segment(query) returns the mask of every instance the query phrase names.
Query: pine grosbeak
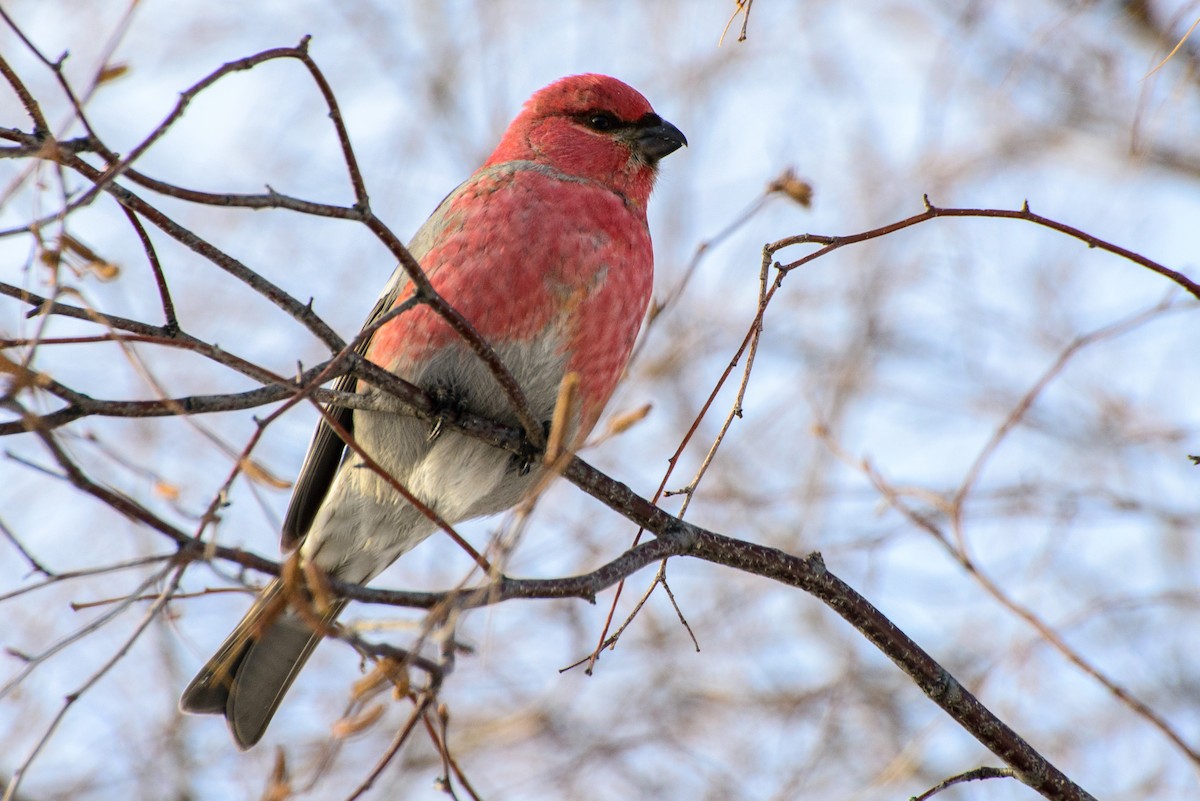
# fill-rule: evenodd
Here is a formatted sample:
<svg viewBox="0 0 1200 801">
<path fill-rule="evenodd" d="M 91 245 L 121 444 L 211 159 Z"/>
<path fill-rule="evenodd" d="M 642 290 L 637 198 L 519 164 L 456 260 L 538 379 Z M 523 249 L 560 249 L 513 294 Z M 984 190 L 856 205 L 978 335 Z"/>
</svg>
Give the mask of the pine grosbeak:
<svg viewBox="0 0 1200 801">
<path fill-rule="evenodd" d="M 645 212 L 659 160 L 687 143 L 681 131 L 658 116 L 640 93 L 614 78 L 591 74 L 562 79 L 532 95 L 483 166 L 442 202 L 408 245 L 439 293 L 476 327 L 520 385 L 537 420 L 550 421 L 563 377 L 574 372 L 579 378 L 577 413 L 570 426 L 570 444 L 579 444 L 596 422 L 625 367 L 649 301 L 654 261 Z M 366 583 L 433 532 L 436 526 L 369 468 L 322 421 L 314 435 L 291 500 L 283 532 L 284 549 L 299 548 L 301 557 L 340 581 Z M 431 438 L 430 425 L 402 412 L 331 410 L 369 456 L 450 524 L 513 506 L 538 478 L 508 453 L 449 430 Z M 282 698 L 321 637 L 296 611 L 282 611 L 279 579 L 271 582 L 236 629 L 186 689 L 180 707 L 187 712 L 224 714 L 239 747 L 247 748 L 259 741 Z M 367 359 L 475 414 L 516 425 L 516 416 L 491 371 L 437 313 L 420 304 L 377 330 L 366 348 Z M 406 271 L 396 268 L 367 324 L 413 293 Z M 337 601 L 322 622 L 330 623 L 345 603 Z M 367 391 L 346 377 L 338 389 Z"/>
</svg>

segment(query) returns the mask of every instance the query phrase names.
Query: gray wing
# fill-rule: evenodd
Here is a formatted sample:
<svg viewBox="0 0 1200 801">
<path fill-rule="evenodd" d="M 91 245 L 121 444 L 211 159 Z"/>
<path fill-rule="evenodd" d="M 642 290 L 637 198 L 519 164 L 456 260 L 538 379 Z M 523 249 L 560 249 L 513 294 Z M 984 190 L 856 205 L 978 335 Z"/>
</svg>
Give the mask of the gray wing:
<svg viewBox="0 0 1200 801">
<path fill-rule="evenodd" d="M 282 529 L 281 542 L 284 550 L 291 550 L 304 538 L 332 483 L 346 451 L 344 442 L 323 416 L 315 431 L 299 474 L 296 481 Z M 402 287 L 408 283 L 402 275 L 394 274 L 383 294 L 377 301 L 366 321 L 364 328 L 370 325 L 391 308 Z M 353 436 L 353 409 L 326 404 L 325 409 L 340 426 Z M 357 392 L 357 379 L 349 374 L 337 379 L 332 388 L 337 391 Z M 372 338 L 366 338 L 355 349 L 360 356 L 365 354 Z M 398 273 L 403 273 L 402 268 L 398 268 Z"/>
<path fill-rule="evenodd" d="M 346 452 L 345 444 L 323 417 L 315 431 L 300 472 L 297 478 L 282 529 L 281 540 L 283 549 L 291 550 L 304 538 L 329 490 Z M 452 199 L 474 179 L 469 179 L 444 198 L 438 207 L 417 232 L 408 247 L 409 251 L 420 263 L 443 229 L 443 210 Z M 398 266 L 364 324 L 365 329 L 390 309 L 398 296 L 410 283 L 402 266 Z M 326 410 L 345 429 L 353 435 L 353 410 L 342 407 L 325 406 Z M 337 379 L 333 386 L 336 391 L 357 392 L 357 379 L 348 375 Z M 359 344 L 356 352 L 364 356 L 370 343 L 370 337 Z"/>
</svg>

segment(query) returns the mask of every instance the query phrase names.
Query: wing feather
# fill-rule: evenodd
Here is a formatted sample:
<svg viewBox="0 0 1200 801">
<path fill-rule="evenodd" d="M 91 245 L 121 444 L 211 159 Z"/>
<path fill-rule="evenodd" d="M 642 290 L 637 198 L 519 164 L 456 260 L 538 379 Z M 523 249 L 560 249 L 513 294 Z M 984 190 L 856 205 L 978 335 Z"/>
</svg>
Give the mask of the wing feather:
<svg viewBox="0 0 1200 801">
<path fill-rule="evenodd" d="M 296 481 L 282 528 L 281 543 L 284 550 L 292 550 L 303 540 L 330 488 L 345 455 L 346 445 L 323 416 L 315 431 Z M 370 325 L 391 308 L 404 282 L 397 281 L 394 276 L 387 291 L 377 300 L 363 328 Z M 326 404 L 325 409 L 340 426 L 353 436 L 353 409 Z M 338 378 L 333 385 L 334 390 L 342 392 L 356 392 L 358 384 L 357 379 L 349 373 Z M 368 337 L 358 344 L 355 350 L 360 356 L 365 354 L 371 341 Z"/>
</svg>

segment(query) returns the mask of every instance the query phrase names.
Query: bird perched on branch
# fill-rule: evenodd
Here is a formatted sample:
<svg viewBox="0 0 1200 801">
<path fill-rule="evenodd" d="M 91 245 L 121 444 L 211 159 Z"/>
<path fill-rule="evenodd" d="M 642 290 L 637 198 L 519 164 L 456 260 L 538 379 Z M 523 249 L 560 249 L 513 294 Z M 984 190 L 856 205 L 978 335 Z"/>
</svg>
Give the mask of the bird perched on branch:
<svg viewBox="0 0 1200 801">
<path fill-rule="evenodd" d="M 639 92 L 611 77 L 591 74 L 563 78 L 532 95 L 484 165 L 440 204 L 408 245 L 436 291 L 478 331 L 521 388 L 535 421 L 550 422 L 563 379 L 577 381 L 575 409 L 566 426 L 568 447 L 578 445 L 595 424 L 626 365 L 650 298 L 654 261 L 645 212 L 660 159 L 687 143 L 683 133 L 660 117 Z M 283 546 L 324 574 L 346 582 L 366 583 L 437 529 L 437 525 L 342 441 L 324 420 L 315 433 L 292 496 L 283 531 Z M 401 412 L 329 409 L 331 415 L 372 460 L 420 502 L 450 524 L 507 509 L 534 485 L 539 474 L 511 454 L 454 431 L 432 432 L 428 423 Z M 269 584 L 238 626 L 185 690 L 180 707 L 187 712 L 224 714 L 239 748 L 258 743 L 289 686 L 345 602 L 337 600 L 318 614 L 290 605 L 284 584 L 277 578 Z M 379 328 L 365 345 L 366 358 L 464 410 L 515 426 L 519 418 L 492 370 L 438 312 L 424 304 L 416 304 Z M 413 295 L 413 282 L 402 266 L 393 274 L 367 322 L 367 326 Z M 339 381 L 338 389 L 368 391 L 349 376 Z"/>
</svg>

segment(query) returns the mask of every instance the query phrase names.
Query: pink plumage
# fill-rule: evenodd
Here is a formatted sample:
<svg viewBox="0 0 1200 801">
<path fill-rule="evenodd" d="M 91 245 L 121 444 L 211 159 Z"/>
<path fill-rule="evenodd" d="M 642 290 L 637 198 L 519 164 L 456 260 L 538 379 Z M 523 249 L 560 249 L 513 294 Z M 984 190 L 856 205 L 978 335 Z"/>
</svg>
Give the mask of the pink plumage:
<svg viewBox="0 0 1200 801">
<path fill-rule="evenodd" d="M 687 143 L 681 132 L 656 114 L 644 97 L 626 84 L 604 75 L 582 75 L 564 78 L 532 95 L 483 166 L 443 201 L 411 241 L 410 248 L 438 292 L 477 328 L 520 384 L 537 419 L 549 422 L 563 376 L 575 372 L 580 378 L 580 411 L 570 423 L 573 442 L 579 443 L 596 422 L 625 367 L 650 297 L 654 260 L 645 214 L 659 159 Z M 365 583 L 434 531 L 436 527 L 372 471 L 361 467 L 327 425 L 319 426 L 295 487 L 284 528 L 284 547 L 299 545 L 301 556 L 340 580 Z M 429 426 L 396 408 L 397 413 L 338 410 L 336 415 L 371 457 L 425 504 L 451 523 L 509 508 L 535 483 L 537 475 L 508 454 L 449 430 L 431 438 Z M 280 584 L 273 581 L 219 650 L 186 689 L 180 706 L 186 711 L 224 714 L 240 747 L 258 742 L 283 696 L 321 636 L 293 612 L 279 613 Z M 420 305 L 382 327 L 368 344 L 368 359 L 470 411 L 512 424 L 517 420 L 490 371 L 435 312 Z M 396 269 L 367 324 L 412 294 L 406 273 Z M 371 391 L 348 377 L 338 388 Z M 330 623 L 344 604 L 339 601 L 326 617 Z"/>
</svg>

